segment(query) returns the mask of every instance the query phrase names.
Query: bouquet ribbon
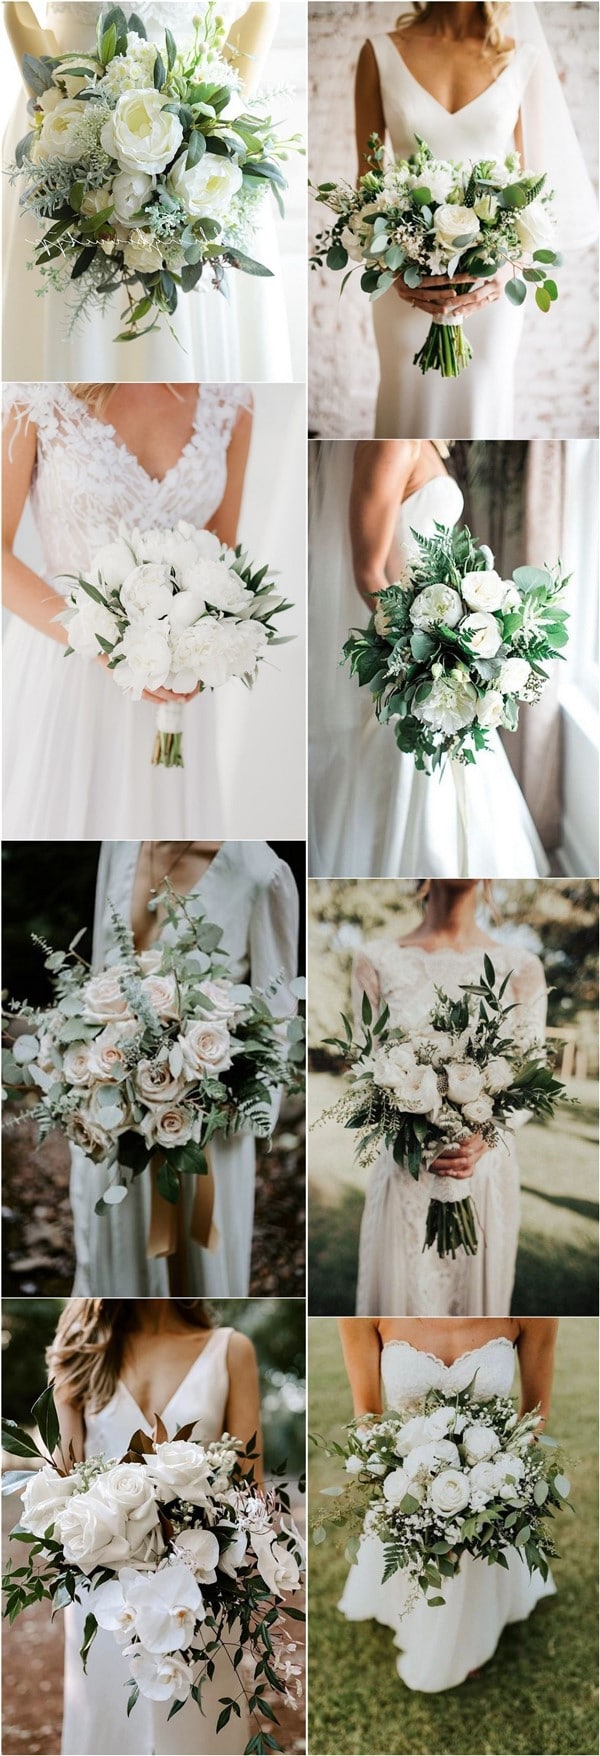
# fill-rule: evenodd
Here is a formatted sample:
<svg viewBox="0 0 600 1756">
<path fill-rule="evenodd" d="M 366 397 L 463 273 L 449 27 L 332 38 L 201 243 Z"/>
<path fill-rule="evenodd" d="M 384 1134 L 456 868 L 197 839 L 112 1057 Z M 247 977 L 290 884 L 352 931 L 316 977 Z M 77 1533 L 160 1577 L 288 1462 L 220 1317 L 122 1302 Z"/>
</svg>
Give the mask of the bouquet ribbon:
<svg viewBox="0 0 600 1756">
<path fill-rule="evenodd" d="M 451 760 L 450 767 L 455 787 L 457 808 L 458 877 L 469 877 L 468 825 L 468 812 L 465 781 L 464 765 L 457 761 Z"/>
<path fill-rule="evenodd" d="M 146 1253 L 148 1259 L 171 1256 L 176 1254 L 180 1245 L 179 1203 L 167 1202 L 158 1189 L 158 1176 L 161 1160 L 159 1155 L 155 1155 L 150 1164 L 151 1182 L 151 1211 Z M 215 1185 L 210 1149 L 204 1148 L 208 1168 L 207 1173 L 195 1177 L 195 1192 L 190 1227 L 190 1235 L 193 1241 L 213 1252 L 220 1242 L 220 1234 L 213 1220 Z"/>
</svg>

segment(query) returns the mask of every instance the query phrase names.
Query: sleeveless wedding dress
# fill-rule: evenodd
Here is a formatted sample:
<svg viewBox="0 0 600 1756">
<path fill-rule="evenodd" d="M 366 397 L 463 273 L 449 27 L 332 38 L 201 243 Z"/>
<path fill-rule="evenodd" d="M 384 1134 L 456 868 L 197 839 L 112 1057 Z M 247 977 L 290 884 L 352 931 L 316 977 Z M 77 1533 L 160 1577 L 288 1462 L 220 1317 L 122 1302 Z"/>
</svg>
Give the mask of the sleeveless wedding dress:
<svg viewBox="0 0 600 1756">
<path fill-rule="evenodd" d="M 216 1722 L 220 1712 L 219 1696 L 237 1695 L 236 1675 L 225 1652 L 217 1657 L 213 1681 L 203 1684 L 202 1711 L 191 1701 L 168 1722 L 169 1703 L 154 1702 L 140 1697 L 129 1719 L 126 1710 L 128 1695 L 128 1662 L 110 1632 L 99 1629 L 90 1652 L 85 1675 L 79 1653 L 87 1608 L 79 1604 L 65 1610 L 65 1672 L 62 1756 L 233 1756 L 244 1749 L 251 1731 L 242 1705 L 241 1721 L 233 1716 L 228 1727 L 216 1734 Z M 216 1328 L 211 1334 L 162 1414 L 169 1439 L 183 1426 L 195 1420 L 194 1438 L 206 1443 L 220 1438 L 225 1429 L 229 1384 L 227 1353 L 231 1328 Z M 109 1402 L 98 1412 L 84 1411 L 86 1457 L 99 1456 L 117 1459 L 123 1455 L 136 1428 L 150 1434 L 152 1430 L 122 1378 Z"/>
<path fill-rule="evenodd" d="M 514 375 L 524 311 L 511 305 L 503 292 L 494 304 L 466 315 L 465 328 L 475 357 L 457 380 L 443 379 L 437 370 L 424 375 L 412 361 L 425 340 L 430 320 L 427 315 L 410 307 L 392 288 L 373 304 L 373 323 L 381 370 L 375 429 L 376 437 L 512 438 L 513 425 Z M 452 115 L 413 76 L 388 33 L 371 39 L 378 69 L 387 133 L 395 157 L 408 157 L 415 149 L 415 136 L 423 138 L 437 157 L 455 160 L 502 159 L 512 148 L 523 95 L 537 63 L 536 50 L 527 42 L 517 49 L 494 83 Z M 544 166 L 533 165 L 526 168 L 543 171 Z"/>
<path fill-rule="evenodd" d="M 265 843 L 224 842 L 191 894 L 201 897 L 208 920 L 222 927 L 225 947 L 233 961 L 233 979 L 265 988 L 280 972 L 284 978 L 276 999 L 283 1012 L 292 1012 L 296 1004 L 285 986 L 297 973 L 298 898 L 292 872 Z M 73 1295 L 112 1297 L 167 1297 L 170 1291 L 168 1258 L 147 1258 L 146 1250 L 151 1204 L 151 1182 L 148 1168 L 134 1181 L 124 1202 L 104 1216 L 95 1215 L 95 1204 L 104 1193 L 112 1174 L 71 1146 L 71 1192 L 76 1260 Z M 194 1202 L 195 1178 L 183 1177 L 180 1199 L 183 1223 L 185 1287 L 176 1289 L 190 1296 L 216 1297 L 248 1295 L 254 1206 L 255 1146 L 251 1134 L 242 1133 L 231 1139 L 214 1138 L 210 1149 L 215 1185 L 214 1221 L 220 1235 L 216 1250 L 205 1249 L 190 1238 L 190 1222 Z M 131 904 L 139 851 L 138 842 L 123 842 L 103 847 L 99 864 L 92 962 L 97 970 L 116 960 L 116 946 L 109 899 L 126 923 L 131 923 Z M 277 1115 L 277 1100 L 273 1100 L 273 1126 Z"/>
<path fill-rule="evenodd" d="M 179 297 L 176 313 L 153 333 L 126 344 L 116 344 L 124 300 L 122 294 L 113 294 L 102 312 L 93 310 L 68 334 L 72 316 L 64 296 L 50 287 L 40 298 L 41 277 L 28 268 L 36 235 L 35 220 L 19 213 L 19 185 L 5 185 L 4 367 L 6 376 L 78 382 L 143 382 L 205 379 L 226 382 L 288 381 L 292 378 L 286 310 L 278 262 L 276 233 L 270 202 L 266 202 L 251 253 L 273 270 L 274 280 L 257 279 L 231 271 L 229 300 L 207 287 Z M 93 50 L 97 17 L 103 6 L 65 0 L 47 5 L 45 23 L 56 38 L 61 53 Z M 193 18 L 206 10 L 206 0 L 187 5 L 176 0 L 156 4 L 143 2 L 134 8 L 143 20 L 149 39 L 164 42 L 164 30 L 171 27 L 179 48 L 193 36 Z M 16 146 L 29 127 L 25 93 L 21 94 L 4 143 L 4 165 L 13 162 Z M 248 8 L 239 0 L 219 0 L 217 10 L 229 26 Z"/>
<path fill-rule="evenodd" d="M 338 1608 L 351 1622 L 372 1619 L 394 1630 L 394 1645 L 400 1649 L 396 1670 L 409 1689 L 432 1694 L 461 1684 L 470 1672 L 490 1661 L 505 1625 L 527 1619 L 540 1599 L 556 1594 L 551 1575 L 545 1584 L 537 1569 L 531 1576 L 526 1565 L 514 1551 L 509 1554 L 507 1571 L 466 1555 L 456 1578 L 443 1581 L 444 1608 L 429 1608 L 420 1593 L 415 1606 L 407 1610 L 409 1587 L 400 1572 L 382 1585 L 383 1547 L 376 1534 L 362 1537 L 357 1561 L 352 1567 Z M 381 1359 L 381 1377 L 386 1407 L 401 1412 L 435 1389 L 453 1395 L 474 1380 L 473 1394 L 484 1399 L 510 1395 L 514 1376 L 514 1357 L 512 1341 L 502 1336 L 465 1353 L 449 1366 L 435 1356 L 400 1340 L 384 1344 Z"/>
<path fill-rule="evenodd" d="M 462 874 L 457 796 L 450 764 L 431 777 L 417 770 L 412 758 L 398 751 L 392 725 L 378 724 L 369 691 L 338 666 L 342 645 L 350 626 L 367 626 L 369 612 L 354 586 L 347 508 L 354 446 L 337 444 L 329 448 L 321 490 L 315 496 L 310 543 L 309 802 L 309 857 L 312 876 L 387 877 L 531 877 L 547 872 L 546 857 L 497 731 L 489 732 L 489 750 L 463 771 L 467 824 L 468 872 Z M 458 484 L 446 474 L 434 476 L 399 506 L 393 562 L 387 569 L 392 580 L 415 552 L 414 529 L 424 536 L 433 536 L 436 522 L 451 527 L 460 520 L 464 501 Z"/>
<path fill-rule="evenodd" d="M 506 1129 L 498 1145 L 482 1153 L 472 1178 L 454 1183 L 461 1199 L 470 1196 L 475 1208 L 479 1246 L 477 1254 L 439 1257 L 434 1249 L 423 1250 L 427 1209 L 431 1198 L 444 1199 L 448 1181 L 422 1169 L 417 1180 L 394 1162 L 391 1150 L 384 1148 L 370 1171 L 361 1226 L 356 1310 L 358 1315 L 503 1317 L 510 1313 L 519 1231 L 519 1168 L 512 1132 Z M 449 948 L 431 953 L 417 943 L 402 946 L 387 938 L 370 941 L 356 957 L 353 972 L 353 991 L 357 1019 L 365 989 L 377 1004 L 390 1006 L 390 1025 L 414 1034 L 422 1027 L 436 1003 L 436 989 L 441 987 L 453 999 L 461 998 L 461 984 L 479 980 L 485 948 L 476 947 L 462 953 Z M 515 944 L 499 941 L 489 951 L 499 980 L 510 974 L 505 1000 L 518 1006 L 510 1016 L 510 1029 L 522 1048 L 543 1040 L 546 1014 L 546 987 L 540 959 Z M 515 1128 L 528 1120 L 524 1111 L 514 1117 Z"/>
<path fill-rule="evenodd" d="M 207 690 L 186 705 L 184 719 L 184 768 L 172 770 L 151 766 L 157 704 L 126 697 L 98 661 L 64 656 L 64 648 L 14 614 L 4 640 L 4 833 L 17 839 L 220 838 L 221 818 L 215 696 Z M 175 464 L 161 480 L 151 477 L 110 427 L 65 385 L 20 384 L 4 385 L 4 412 L 37 425 L 37 456 L 29 500 L 44 554 L 45 579 L 56 594 L 56 614 L 70 584 L 63 576 L 87 569 L 96 550 L 116 537 L 121 519 L 142 528 L 175 525 L 180 518 L 204 527 L 221 502 L 226 482 L 228 448 L 239 412 L 248 397 L 244 388 L 204 385 L 199 390 L 192 434 Z"/>
</svg>

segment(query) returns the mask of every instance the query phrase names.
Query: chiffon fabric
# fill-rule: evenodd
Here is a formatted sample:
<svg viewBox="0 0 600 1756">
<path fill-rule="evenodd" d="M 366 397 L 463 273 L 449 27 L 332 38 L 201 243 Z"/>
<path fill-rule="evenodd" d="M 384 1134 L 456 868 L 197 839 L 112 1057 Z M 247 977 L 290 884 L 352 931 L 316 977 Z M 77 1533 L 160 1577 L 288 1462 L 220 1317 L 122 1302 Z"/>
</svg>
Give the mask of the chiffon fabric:
<svg viewBox="0 0 600 1756">
<path fill-rule="evenodd" d="M 206 918 L 223 929 L 224 945 L 232 960 L 233 979 L 264 988 L 279 974 L 284 979 L 277 993 L 277 1011 L 293 1013 L 295 1002 L 287 986 L 296 973 L 298 898 L 292 872 L 265 843 L 224 843 L 191 894 L 201 898 Z M 73 1295 L 112 1297 L 166 1297 L 170 1294 L 168 1258 L 147 1258 L 146 1251 L 151 1205 L 151 1182 L 148 1168 L 134 1181 L 125 1200 L 103 1217 L 93 1211 L 114 1173 L 88 1159 L 79 1148 L 71 1147 L 71 1191 L 76 1259 Z M 203 1297 L 248 1296 L 255 1184 L 255 1145 L 251 1134 L 241 1133 L 230 1139 L 215 1138 L 210 1146 L 215 1185 L 214 1220 L 220 1236 L 216 1250 L 205 1249 L 189 1237 L 195 1179 L 185 1176 L 180 1197 L 185 1235 L 183 1272 L 187 1283 L 176 1291 Z M 99 866 L 93 953 L 94 967 L 99 969 L 116 960 L 116 947 L 110 903 L 129 924 L 139 848 L 137 841 L 104 846 Z M 271 1120 L 275 1124 L 278 1105 L 274 1100 Z"/>
<path fill-rule="evenodd" d="M 128 1662 L 110 1632 L 99 1629 L 88 1656 L 86 1675 L 79 1654 L 88 1605 L 78 1604 L 65 1610 L 65 1669 L 62 1756 L 235 1756 L 244 1749 L 251 1731 L 242 1701 L 242 1719 L 232 1716 L 229 1726 L 217 1734 L 215 1725 L 221 1710 L 219 1696 L 238 1694 L 239 1684 L 226 1651 L 217 1656 L 213 1681 L 203 1684 L 202 1711 L 191 1701 L 169 1721 L 170 1703 L 154 1702 L 140 1696 L 132 1714 L 127 1718 Z M 220 1438 L 225 1429 L 229 1386 L 227 1354 L 231 1328 L 213 1329 L 191 1367 L 161 1415 L 170 1439 L 184 1425 L 195 1421 L 194 1438 L 206 1443 Z M 122 1378 L 109 1402 L 98 1413 L 85 1409 L 85 1457 L 120 1458 L 137 1428 L 150 1435 L 152 1429 Z"/>
<path fill-rule="evenodd" d="M 482 1153 L 471 1179 L 456 1181 L 451 1191 L 449 1180 L 423 1170 L 416 1181 L 405 1167 L 396 1165 L 391 1150 L 384 1147 L 370 1170 L 360 1235 L 356 1314 L 360 1315 L 427 1316 L 507 1316 L 510 1311 L 519 1232 L 519 1167 L 512 1131 L 504 1128 L 498 1145 Z M 384 938 L 370 941 L 356 957 L 352 976 L 356 1017 L 360 1019 L 362 997 L 365 990 L 376 1007 L 390 1006 L 390 1028 L 400 1028 L 410 1036 L 423 1028 L 436 1002 L 439 987 L 453 999 L 462 998 L 462 985 L 480 980 L 485 947 L 474 947 L 463 953 L 449 948 L 429 953 L 420 943 L 402 945 Z M 499 981 L 510 974 L 504 1001 L 516 1005 L 510 1016 L 510 1030 L 523 1049 L 543 1040 L 546 1014 L 546 987 L 540 960 L 514 943 L 498 941 L 489 951 Z M 448 1199 L 451 1192 L 462 1199 L 470 1196 L 475 1209 L 479 1248 L 474 1257 L 459 1249 L 456 1258 L 438 1256 L 435 1248 L 423 1249 L 427 1210 L 431 1199 Z M 528 1120 L 526 1112 L 517 1113 L 513 1128 Z"/>
<path fill-rule="evenodd" d="M 409 1587 L 400 1572 L 383 1584 L 383 1546 L 375 1534 L 364 1534 L 356 1562 L 352 1567 L 338 1608 L 352 1622 L 372 1619 L 394 1631 L 394 1645 L 400 1650 L 395 1666 L 405 1686 L 416 1691 L 433 1694 L 462 1684 L 470 1672 L 490 1661 L 505 1625 L 527 1619 L 541 1599 L 556 1594 L 551 1575 L 545 1583 L 537 1570 L 530 1575 L 525 1562 L 513 1551 L 507 1557 L 507 1571 L 469 1556 L 463 1557 L 457 1577 L 443 1580 L 444 1607 L 430 1609 L 420 1592 L 414 1606 L 409 1608 Z M 462 1355 L 451 1366 L 403 1341 L 388 1341 L 382 1349 L 381 1376 L 385 1405 L 401 1412 L 435 1389 L 450 1396 L 467 1387 L 474 1379 L 473 1395 L 485 1399 L 510 1395 L 514 1374 L 514 1349 L 509 1339 L 500 1337 Z"/>
<path fill-rule="evenodd" d="M 44 380 L 130 382 L 206 380 L 287 381 L 292 378 L 287 321 L 271 198 L 265 201 L 251 253 L 273 271 L 273 279 L 256 278 L 230 270 L 228 300 L 208 286 L 180 296 L 174 317 L 160 322 L 157 330 L 124 345 L 114 341 L 122 326 L 124 296 L 116 292 L 102 310 L 92 310 L 73 324 L 74 312 L 64 295 L 49 287 L 40 297 L 40 273 L 29 268 L 36 236 L 35 220 L 19 211 L 19 187 L 6 182 L 4 228 L 4 363 L 6 376 Z M 46 7 L 46 26 L 55 35 L 60 53 L 88 52 L 94 48 L 97 17 L 103 6 L 68 1 Z M 142 17 L 149 38 L 162 42 L 165 28 L 171 28 L 179 47 L 193 36 L 193 19 L 207 11 L 206 0 L 195 3 L 142 3 L 134 9 Z M 5 166 L 13 162 L 17 143 L 29 129 L 25 91 L 8 126 L 4 149 Z M 237 0 L 220 0 L 217 10 L 229 26 L 248 8 Z"/>
</svg>

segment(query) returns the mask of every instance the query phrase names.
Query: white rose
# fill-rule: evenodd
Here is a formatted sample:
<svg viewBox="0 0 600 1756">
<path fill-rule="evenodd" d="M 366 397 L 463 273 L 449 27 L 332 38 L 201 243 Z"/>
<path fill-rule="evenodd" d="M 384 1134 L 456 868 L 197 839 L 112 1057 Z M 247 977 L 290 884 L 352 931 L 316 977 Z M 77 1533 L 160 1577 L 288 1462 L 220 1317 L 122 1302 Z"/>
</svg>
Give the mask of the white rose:
<svg viewBox="0 0 600 1756">
<path fill-rule="evenodd" d="M 109 591 L 118 588 L 131 571 L 134 559 L 131 547 L 123 537 L 118 537 L 114 541 L 103 546 L 95 553 L 93 561 L 93 576 L 94 582 L 99 578 Z"/>
<path fill-rule="evenodd" d="M 163 251 L 160 243 L 149 234 L 143 232 L 138 228 L 123 245 L 123 258 L 127 267 L 138 273 L 154 273 L 161 269 L 163 260 Z"/>
<path fill-rule="evenodd" d="M 68 629 L 69 644 L 81 657 L 96 657 L 101 650 L 99 643 L 99 637 L 113 645 L 117 643 L 119 636 L 119 628 L 115 617 L 102 605 L 95 601 L 82 589 L 73 593 L 68 603 L 65 623 Z"/>
<path fill-rule="evenodd" d="M 218 1019 L 226 1022 L 237 1018 L 243 1013 L 244 1007 L 240 1000 L 233 997 L 235 992 L 235 985 L 224 977 L 213 980 L 208 980 L 199 984 L 199 990 L 211 1003 L 211 1019 Z"/>
<path fill-rule="evenodd" d="M 472 651 L 482 658 L 490 657 L 495 654 L 502 642 L 501 632 L 495 617 L 490 613 L 483 611 L 468 616 L 460 623 L 460 631 L 461 637 L 467 640 Z"/>
<path fill-rule="evenodd" d="M 215 1535 L 207 1530 L 198 1528 L 182 1531 L 176 1538 L 177 1548 L 182 1551 L 184 1560 L 196 1579 L 201 1584 L 215 1583 L 216 1577 L 216 1568 L 219 1561 L 219 1543 Z"/>
<path fill-rule="evenodd" d="M 411 1479 L 427 1477 L 434 1473 L 440 1463 L 458 1467 L 460 1463 L 459 1453 L 455 1444 L 449 1440 L 441 1438 L 412 1448 L 405 1458 L 404 1469 L 407 1476 Z"/>
<path fill-rule="evenodd" d="M 38 156 L 59 159 L 74 164 L 81 156 L 86 144 L 84 125 L 89 114 L 88 104 L 74 99 L 66 99 L 56 104 L 52 110 L 46 113 L 36 144 Z"/>
<path fill-rule="evenodd" d="M 440 1517 L 453 1517 L 468 1505 L 470 1494 L 469 1477 L 458 1469 L 449 1469 L 442 1472 L 431 1481 L 428 1492 L 429 1501 L 435 1513 Z"/>
<path fill-rule="evenodd" d="M 67 1561 L 76 1566 L 85 1574 L 89 1574 L 98 1566 L 106 1566 L 118 1571 L 131 1560 L 131 1550 L 127 1535 L 127 1518 L 116 1504 L 111 1505 L 98 1494 L 96 1482 L 87 1492 L 73 1495 L 56 1521 L 54 1531 L 55 1540 L 61 1544 Z"/>
<path fill-rule="evenodd" d="M 217 1075 L 231 1067 L 230 1037 L 229 1032 L 222 1022 L 200 1020 L 190 1026 L 183 1036 L 178 1039 L 183 1052 L 185 1072 L 192 1078 L 205 1073 Z"/>
<path fill-rule="evenodd" d="M 131 621 L 149 616 L 159 618 L 169 615 L 173 598 L 173 589 L 167 567 L 158 563 L 143 562 L 129 573 L 120 588 L 120 600 L 127 617 Z"/>
<path fill-rule="evenodd" d="M 456 239 L 461 238 L 468 242 L 459 246 L 459 251 L 474 243 L 480 232 L 480 222 L 473 209 L 460 205 L 444 204 L 436 210 L 433 221 L 437 244 L 450 255 L 456 254 Z"/>
<path fill-rule="evenodd" d="M 448 1432 L 454 1429 L 456 1418 L 456 1410 L 452 1408 L 441 1406 L 423 1419 L 423 1427 L 424 1443 L 427 1439 L 436 1440 L 445 1439 Z"/>
<path fill-rule="evenodd" d="M 445 584 L 437 584 L 426 587 L 417 595 L 410 609 L 410 618 L 415 627 L 427 631 L 436 627 L 443 623 L 452 628 L 460 622 L 463 611 L 461 597 L 457 591 Z"/>
<path fill-rule="evenodd" d="M 483 1092 L 476 1100 L 463 1104 L 462 1111 L 464 1119 L 471 1124 L 478 1126 L 490 1120 L 493 1115 L 493 1104 L 491 1099 Z"/>
<path fill-rule="evenodd" d="M 375 1082 L 392 1091 L 399 1107 L 411 1113 L 437 1115 L 441 1106 L 441 1099 L 435 1071 L 432 1066 L 421 1066 L 409 1056 L 394 1056 L 392 1052 L 383 1051 L 387 1065 L 380 1064 L 377 1056 L 377 1070 L 374 1074 Z"/>
<path fill-rule="evenodd" d="M 110 969 L 89 978 L 82 991 L 82 1012 L 85 1019 L 92 1022 L 106 1023 L 116 1020 L 130 1018 L 128 1003 L 123 992 L 117 971 Z"/>
<path fill-rule="evenodd" d="M 151 1110 L 150 1127 L 154 1141 L 159 1145 L 167 1147 L 183 1146 L 192 1139 L 194 1130 L 193 1118 L 189 1111 L 177 1104 L 173 1103 Z"/>
<path fill-rule="evenodd" d="M 391 1506 L 400 1506 L 405 1497 L 409 1494 L 416 1499 L 420 1499 L 420 1491 L 415 1492 L 415 1483 L 411 1481 L 404 1469 L 395 1469 L 388 1474 L 383 1484 L 383 1495 Z"/>
<path fill-rule="evenodd" d="M 459 671 L 436 678 L 429 696 L 418 704 L 413 703 L 412 712 L 415 717 L 432 726 L 444 735 L 452 736 L 475 719 L 478 700 L 477 693 L 464 672 Z"/>
<path fill-rule="evenodd" d="M 471 1102 L 479 1096 L 483 1089 L 483 1075 L 478 1067 L 472 1063 L 450 1063 L 447 1070 L 448 1080 L 448 1096 L 451 1102 L 462 1105 L 466 1102 Z"/>
<path fill-rule="evenodd" d="M 111 1507 L 116 1506 L 127 1519 L 127 1536 L 133 1556 L 145 1549 L 145 1539 L 152 1533 L 154 1550 L 164 1548 L 157 1504 L 145 1465 L 133 1463 L 118 1463 L 99 1478 L 95 1484 L 95 1492 Z"/>
<path fill-rule="evenodd" d="M 153 1456 L 149 1455 L 146 1467 L 157 1489 L 159 1497 L 168 1501 L 177 1497 L 199 1506 L 206 1505 L 210 1492 L 210 1468 L 204 1447 L 195 1441 L 167 1441 L 158 1445 Z"/>
<path fill-rule="evenodd" d="M 177 982 L 174 974 L 168 973 L 164 975 L 149 974 L 142 981 L 142 990 L 156 1014 L 161 1019 L 169 1020 L 178 1018 L 180 1014 L 180 1002 Z"/>
<path fill-rule="evenodd" d="M 494 569 L 488 569 L 484 571 L 467 573 L 461 582 L 461 593 L 464 600 L 471 609 L 489 611 L 497 610 L 502 607 L 506 590 L 505 583 Z"/>
<path fill-rule="evenodd" d="M 279 1596 L 297 1590 L 300 1583 L 300 1570 L 295 1555 L 284 1544 L 274 1541 L 271 1537 L 254 1532 L 252 1536 L 252 1545 L 256 1558 L 259 1572 L 264 1582 L 275 1596 Z"/>
<path fill-rule="evenodd" d="M 482 1423 L 475 1423 L 470 1426 L 466 1427 L 462 1436 L 462 1443 L 467 1460 L 472 1465 L 491 1459 L 500 1448 L 500 1440 L 493 1429 Z"/>
<path fill-rule="evenodd" d="M 476 716 L 478 723 L 485 728 L 494 729 L 502 722 L 504 711 L 504 697 L 498 689 L 489 689 L 479 701 Z"/>
<path fill-rule="evenodd" d="M 185 592 L 192 591 L 214 608 L 235 613 L 243 610 L 254 603 L 254 594 L 247 590 L 238 574 L 219 560 L 201 559 L 182 571 L 182 585 Z"/>
<path fill-rule="evenodd" d="M 537 199 L 524 209 L 516 210 L 514 214 L 515 229 L 522 248 L 529 253 L 541 248 L 553 247 L 555 240 L 555 225 L 550 208 L 541 199 Z"/>
<path fill-rule="evenodd" d="M 496 1056 L 490 1060 L 485 1071 L 485 1083 L 488 1091 L 493 1094 L 498 1093 L 506 1089 L 514 1082 L 514 1072 L 511 1064 L 505 1056 Z"/>
<path fill-rule="evenodd" d="M 143 204 L 147 199 L 154 186 L 152 177 L 145 172 L 134 172 L 121 171 L 114 179 L 112 189 L 112 199 L 116 218 L 125 226 L 135 225 L 139 223 L 138 216 Z"/>
<path fill-rule="evenodd" d="M 32 1476 L 21 1493 L 22 1511 L 20 1522 L 23 1529 L 35 1536 L 42 1538 L 55 1521 L 74 1491 L 75 1479 L 74 1475 L 62 1476 L 47 1464 Z"/>
<path fill-rule="evenodd" d="M 63 1053 L 63 1076 L 69 1086 L 82 1087 L 90 1084 L 92 1076 L 90 1061 L 90 1050 L 93 1045 L 83 1042 L 71 1044 Z"/>
<path fill-rule="evenodd" d="M 502 666 L 497 681 L 499 689 L 505 694 L 519 694 L 526 686 L 530 677 L 530 666 L 526 660 L 517 657 L 513 657 L 506 660 Z"/>
<path fill-rule="evenodd" d="M 174 157 L 182 141 L 183 131 L 179 117 L 165 108 L 165 98 L 154 88 L 143 88 L 119 97 L 115 109 L 102 128 L 100 139 L 105 151 L 118 162 L 122 170 L 134 173 L 141 171 L 151 174 L 163 171 Z"/>
<path fill-rule="evenodd" d="M 165 685 L 171 668 L 171 654 L 168 625 L 165 621 L 150 619 L 133 623 L 127 628 L 117 649 L 118 654 L 123 654 L 123 661 L 116 666 L 114 673 L 115 679 L 121 688 L 129 690 L 135 699 L 140 699 L 144 689 L 155 690 Z"/>
<path fill-rule="evenodd" d="M 239 165 L 230 158 L 207 151 L 194 167 L 186 170 L 187 148 L 172 167 L 168 180 L 169 189 L 181 202 L 187 213 L 194 218 L 210 218 L 218 220 L 227 214 L 233 199 L 241 189 L 243 184 L 242 172 Z"/>
<path fill-rule="evenodd" d="M 128 1076 L 129 1068 L 123 1044 L 125 1038 L 136 1034 L 137 1028 L 133 1020 L 129 1025 L 126 1020 L 125 1028 L 120 1024 L 109 1024 L 84 1051 L 86 1055 L 90 1074 L 94 1080 L 122 1081 Z M 83 1078 L 72 1083 L 88 1083 Z M 62 1065 L 66 1065 L 66 1057 Z"/>
<path fill-rule="evenodd" d="M 495 1498 L 499 1487 L 495 1465 L 489 1461 L 483 1461 L 476 1464 L 470 1471 L 471 1495 L 471 1503 L 479 1508 Z"/>
</svg>

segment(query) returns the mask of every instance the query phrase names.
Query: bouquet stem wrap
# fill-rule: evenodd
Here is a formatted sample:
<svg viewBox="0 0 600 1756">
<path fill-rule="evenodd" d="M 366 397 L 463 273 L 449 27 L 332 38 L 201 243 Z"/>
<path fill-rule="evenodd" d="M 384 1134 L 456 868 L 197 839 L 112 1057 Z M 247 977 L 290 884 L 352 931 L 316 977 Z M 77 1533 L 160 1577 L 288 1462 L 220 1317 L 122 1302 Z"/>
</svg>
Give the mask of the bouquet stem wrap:
<svg viewBox="0 0 600 1756">
<path fill-rule="evenodd" d="M 457 814 L 457 835 L 458 877 L 469 877 L 468 820 L 468 806 L 465 781 L 465 766 L 456 760 L 451 760 L 450 766 L 456 794 Z"/>
<path fill-rule="evenodd" d="M 431 370 L 438 370 L 444 378 L 457 378 L 469 364 L 473 356 L 472 349 L 465 335 L 462 316 L 450 315 L 434 319 L 431 324 L 424 345 L 414 357 L 413 363 L 419 366 L 423 374 Z"/>
<path fill-rule="evenodd" d="M 156 723 L 156 733 L 151 765 L 163 765 L 168 768 L 184 766 L 182 747 L 183 719 L 183 707 L 176 703 L 163 702 L 158 709 Z"/>
<path fill-rule="evenodd" d="M 146 1254 L 148 1259 L 174 1256 L 178 1251 L 180 1243 L 180 1226 L 181 1204 L 168 1201 L 160 1192 L 158 1185 L 158 1175 L 163 1159 L 161 1154 L 155 1154 L 150 1163 L 151 1186 L 151 1210 Z M 195 1176 L 195 1194 L 190 1226 L 190 1236 L 194 1242 L 211 1251 L 216 1249 L 220 1240 L 220 1234 L 213 1220 L 215 1185 L 210 1150 L 207 1146 L 203 1151 L 208 1168 L 207 1173 Z"/>
</svg>

